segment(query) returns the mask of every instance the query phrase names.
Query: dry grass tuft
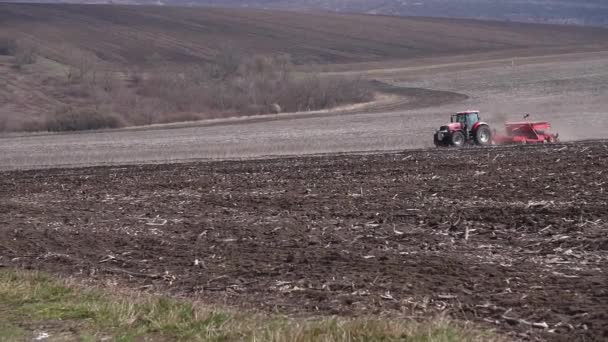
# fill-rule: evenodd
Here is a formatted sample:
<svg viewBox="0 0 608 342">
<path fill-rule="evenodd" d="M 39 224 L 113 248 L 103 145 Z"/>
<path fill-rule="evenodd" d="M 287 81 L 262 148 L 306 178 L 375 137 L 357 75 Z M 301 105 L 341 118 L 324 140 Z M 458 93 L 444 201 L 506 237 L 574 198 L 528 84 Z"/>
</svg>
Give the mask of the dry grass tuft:
<svg viewBox="0 0 608 342">
<path fill-rule="evenodd" d="M 46 119 L 44 129 L 50 131 L 71 131 L 116 128 L 124 126 L 124 122 L 122 118 L 116 114 L 105 112 L 91 108 L 82 108 L 78 109 L 72 108 L 65 108 L 65 109 L 57 111 L 56 114 Z"/>
<path fill-rule="evenodd" d="M 390 319 L 362 319 L 328 318 L 301 319 L 214 309 L 190 302 L 140 294 L 121 295 L 102 290 L 86 288 L 60 281 L 40 273 L 5 270 L 0 273 L 0 320 L 0 340 L 15 341 L 30 337 L 41 327 L 51 338 L 61 336 L 69 339 L 96 340 L 107 338 L 123 341 L 148 340 L 259 341 L 287 342 L 338 341 L 477 341 L 498 340 L 496 335 L 486 332 L 464 327 L 445 318 L 440 318 L 420 323 L 406 320 Z M 65 336 L 65 331 L 70 331 L 70 336 Z"/>
</svg>

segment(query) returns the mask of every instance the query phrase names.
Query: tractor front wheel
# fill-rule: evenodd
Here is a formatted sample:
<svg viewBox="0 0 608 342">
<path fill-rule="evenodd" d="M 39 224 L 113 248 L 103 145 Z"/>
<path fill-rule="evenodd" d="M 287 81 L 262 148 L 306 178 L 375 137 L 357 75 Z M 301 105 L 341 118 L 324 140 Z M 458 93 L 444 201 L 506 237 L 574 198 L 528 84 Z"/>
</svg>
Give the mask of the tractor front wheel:
<svg viewBox="0 0 608 342">
<path fill-rule="evenodd" d="M 474 136 L 474 140 L 476 145 L 483 146 L 490 145 L 492 140 L 491 137 L 492 137 L 492 133 L 489 127 L 485 125 L 480 125 L 476 130 Z"/>
<path fill-rule="evenodd" d="M 450 144 L 455 147 L 463 147 L 465 143 L 465 137 L 463 133 L 459 131 L 455 131 L 457 132 L 453 132 L 450 137 Z"/>
<path fill-rule="evenodd" d="M 441 145 L 441 140 L 439 138 L 438 133 L 435 133 L 433 138 L 434 144 L 436 147 L 440 147 Z"/>
</svg>

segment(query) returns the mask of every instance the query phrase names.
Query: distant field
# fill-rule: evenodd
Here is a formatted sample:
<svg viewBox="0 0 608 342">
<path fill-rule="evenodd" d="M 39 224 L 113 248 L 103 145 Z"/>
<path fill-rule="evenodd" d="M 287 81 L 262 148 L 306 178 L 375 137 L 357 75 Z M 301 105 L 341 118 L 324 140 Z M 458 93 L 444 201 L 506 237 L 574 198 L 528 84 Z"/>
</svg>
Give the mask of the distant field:
<svg viewBox="0 0 608 342">
<path fill-rule="evenodd" d="M 356 13 L 383 14 L 410 16 L 489 19 L 524 22 L 572 24 L 581 25 L 608 26 L 608 5 L 605 0 L 537 0 L 533 1 L 519 0 L 435 0 L 413 1 L 390 0 L 232 0 L 43 0 L 47 3 L 84 3 L 99 4 L 104 3 L 118 4 L 208 6 L 294 10 L 298 11 L 315 10 Z M 35 0 L 10 0 L 14 2 L 38 2 Z"/>
<path fill-rule="evenodd" d="M 425 68 L 421 67 L 376 71 L 372 75 L 397 85 L 458 92 L 469 95 L 469 99 L 462 102 L 443 104 L 439 101 L 430 107 L 403 109 L 388 108 L 383 112 L 336 115 L 318 114 L 314 116 L 288 114 L 278 117 L 273 115 L 245 120 L 226 120 L 165 126 L 156 126 L 74 134 L 14 134 L 0 135 L 0 169 L 27 169 L 44 167 L 146 163 L 162 163 L 188 160 L 257 158 L 261 156 L 294 155 L 362 151 L 395 150 L 431 147 L 433 131 L 450 118 L 448 114 L 459 110 L 480 109 L 483 118 L 499 130 L 505 120 L 521 120 L 523 113 L 530 113 L 533 119 L 550 121 L 562 141 L 608 138 L 608 53 L 584 53 L 549 57 L 521 58 L 473 63 L 475 57 L 463 64 L 434 64 Z"/>
<path fill-rule="evenodd" d="M 321 13 L 303 13 L 239 9 L 120 6 L 49 5 L 41 4 L 6 4 L 0 4 L 0 22 L 2 33 L 35 41 L 49 57 L 66 62 L 70 61 L 75 50 L 85 50 L 93 54 L 98 61 L 116 65 L 141 67 L 158 58 L 175 63 L 199 63 L 213 60 L 220 48 L 227 46 L 249 53 L 290 53 L 298 64 L 350 63 L 464 54 L 502 50 L 560 47 L 605 44 L 608 30 L 589 28 L 535 25 L 448 19 L 409 18 Z"/>
<path fill-rule="evenodd" d="M 495 19 L 513 21 L 543 23 L 561 23 L 583 25 L 608 25 L 608 5 L 605 0 L 537 0 L 533 1 L 519 0 L 435 0 L 413 1 L 389 0 L 351 0 L 347 1 L 337 0 L 164 0 L 164 4 L 188 4 L 245 7 L 275 8 L 296 10 L 311 9 L 320 9 L 332 11 L 413 16 L 421 16 Z M 123 3 L 152 4 L 156 1 L 146 0 L 122 0 Z M 55 0 L 52 2 L 63 2 L 60 0 Z M 78 0 L 82 3 L 88 0 Z"/>
<path fill-rule="evenodd" d="M 371 89 L 356 79 L 333 80 L 308 79 L 310 72 L 355 71 L 365 79 L 377 77 L 372 73 L 359 73 L 368 69 L 404 68 L 422 65 L 477 62 L 481 59 L 500 59 L 527 56 L 538 56 L 608 49 L 608 29 L 450 19 L 416 18 L 346 14 L 289 12 L 242 9 L 91 5 L 19 4 L 2 3 L 0 10 L 0 131 L 31 131 L 111 128 L 272 113 L 310 111 L 354 105 L 395 96 Z M 230 78 L 210 77 L 209 69 L 220 64 L 229 67 L 233 56 L 290 55 L 289 82 L 279 83 L 283 78 L 272 63 L 261 69 L 250 62 L 247 70 L 266 70 L 253 76 L 247 71 Z M 415 87 L 411 96 L 401 96 L 394 103 L 381 105 L 384 110 L 409 109 L 455 102 L 436 99 L 444 95 L 419 89 L 424 87 Z M 35 62 L 21 66 L 16 64 L 17 57 L 8 55 L 11 39 L 28 49 L 32 46 L 39 56 Z M 469 94 L 461 93 L 457 84 L 450 92 L 463 94 L 449 98 L 466 99 Z M 292 63 L 300 73 L 294 76 Z M 234 70 L 244 70 L 240 62 Z M 433 91 L 443 91 L 442 87 L 432 87 Z"/>
<path fill-rule="evenodd" d="M 321 13 L 304 13 L 240 9 L 88 5 L 25 4 L 0 3 L 0 131 L 37 131 L 70 126 L 74 116 L 85 117 L 72 126 L 94 128 L 115 127 L 270 113 L 275 102 L 286 112 L 317 110 L 370 101 L 375 95 L 348 80 L 325 87 L 329 91 L 345 93 L 326 96 L 324 89 L 306 100 L 299 96 L 322 88 L 317 81 L 279 85 L 270 86 L 268 71 L 244 82 L 248 86 L 240 86 L 237 78 L 230 84 L 217 86 L 217 79 L 210 80 L 205 70 L 211 65 L 227 64 L 233 56 L 289 55 L 292 63 L 301 71 L 361 70 L 412 65 L 428 59 L 463 62 L 477 53 L 493 57 L 538 55 L 578 51 L 601 50 L 608 45 L 608 30 L 604 29 L 460 20 Z M 28 48 L 33 47 L 39 56 L 35 63 L 19 66 L 15 64 L 16 57 L 7 56 L 11 39 Z M 436 95 L 426 91 L 415 91 L 414 98 L 404 96 L 395 103 L 422 103 L 437 104 Z M 187 84 L 173 84 L 171 78 L 180 78 L 191 77 Z M 202 70 L 205 84 L 201 85 L 199 74 Z M 419 94 L 432 94 L 428 99 L 421 99 Z M 56 117 L 70 122 L 55 123 Z M 402 107 L 391 105 L 385 109 Z M 156 83 L 147 82 L 156 77 Z"/>
</svg>

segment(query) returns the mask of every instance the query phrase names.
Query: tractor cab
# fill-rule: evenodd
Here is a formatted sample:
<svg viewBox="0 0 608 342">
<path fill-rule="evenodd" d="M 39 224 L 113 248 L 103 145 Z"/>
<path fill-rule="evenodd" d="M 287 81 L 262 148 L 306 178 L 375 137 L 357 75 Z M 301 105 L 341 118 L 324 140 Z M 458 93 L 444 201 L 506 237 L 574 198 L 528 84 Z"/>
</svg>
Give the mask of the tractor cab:
<svg viewBox="0 0 608 342">
<path fill-rule="evenodd" d="M 461 124 L 463 128 L 467 127 L 469 131 L 472 128 L 474 124 L 480 121 L 479 112 L 475 111 L 469 111 L 467 112 L 460 112 L 452 115 L 451 118 L 451 123 L 457 123 Z"/>
<path fill-rule="evenodd" d="M 465 145 L 466 143 L 471 142 L 477 145 L 487 145 L 491 143 L 491 132 L 487 123 L 480 121 L 479 111 L 465 111 L 463 112 L 459 112 L 450 116 L 450 123 L 445 126 L 441 126 L 439 130 L 435 133 L 434 140 L 435 146 L 451 146 L 460 147 Z"/>
</svg>

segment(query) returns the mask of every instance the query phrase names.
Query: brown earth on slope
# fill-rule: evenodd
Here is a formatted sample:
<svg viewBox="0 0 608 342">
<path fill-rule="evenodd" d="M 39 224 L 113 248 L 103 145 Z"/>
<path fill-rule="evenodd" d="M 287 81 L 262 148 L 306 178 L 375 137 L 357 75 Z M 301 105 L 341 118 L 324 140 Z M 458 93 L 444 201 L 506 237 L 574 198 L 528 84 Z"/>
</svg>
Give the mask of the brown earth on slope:
<svg viewBox="0 0 608 342">
<path fill-rule="evenodd" d="M 476 52 L 527 48 L 577 46 L 595 44 L 606 44 L 607 29 L 452 19 L 410 18 L 322 13 L 301 13 L 244 9 L 198 8 L 127 6 L 50 5 L 38 4 L 0 4 L 0 22 L 5 33 L 35 41 L 48 55 L 65 62 L 70 62 L 79 50 L 91 53 L 97 60 L 114 65 L 134 65 L 151 64 L 158 58 L 178 64 L 207 62 L 215 59 L 219 49 L 227 45 L 249 54 L 256 53 L 265 54 L 290 53 L 298 64 L 325 63 L 347 63 L 447 55 L 470 54 Z"/>
</svg>

